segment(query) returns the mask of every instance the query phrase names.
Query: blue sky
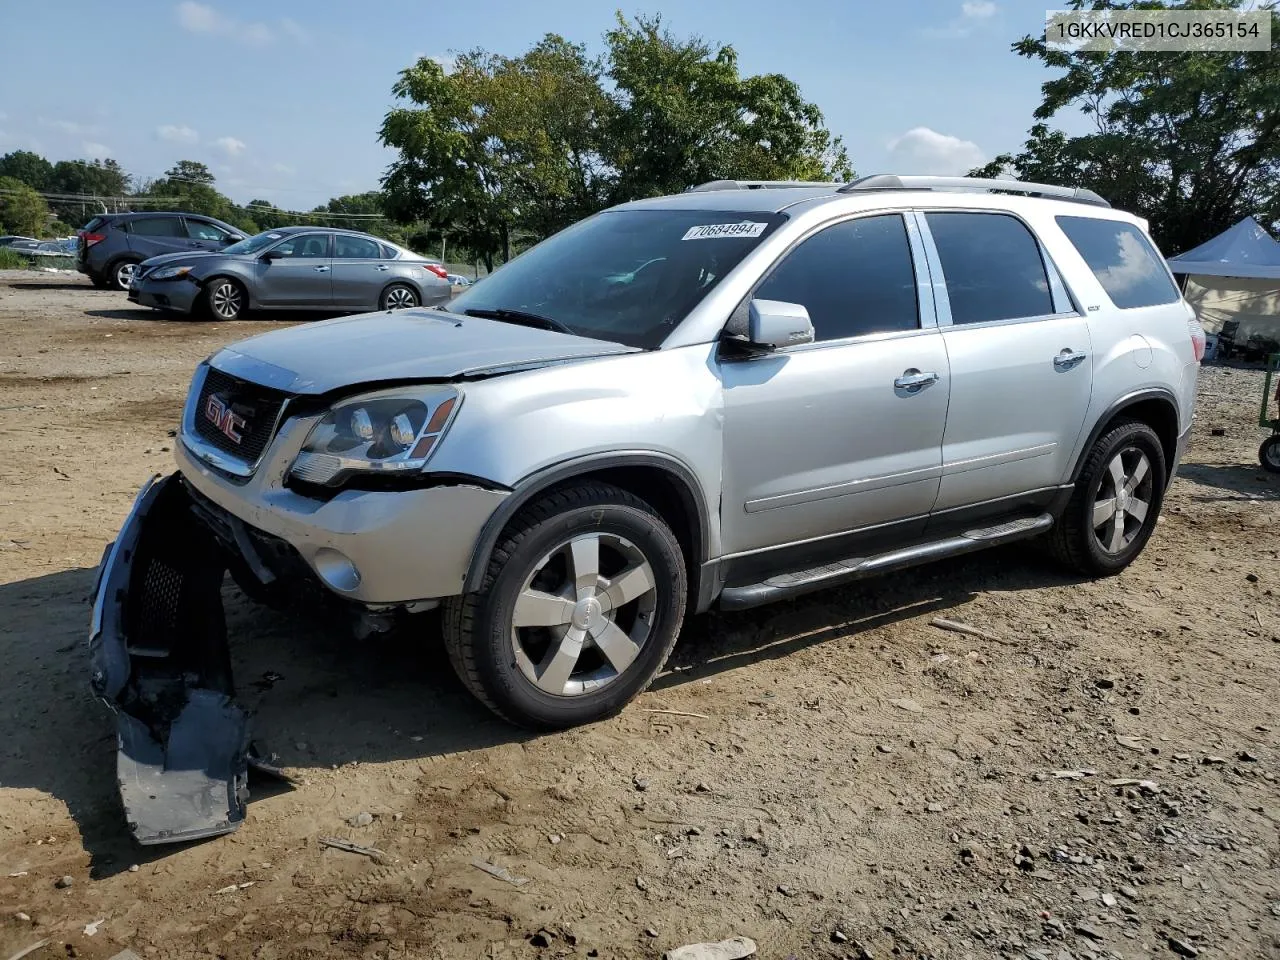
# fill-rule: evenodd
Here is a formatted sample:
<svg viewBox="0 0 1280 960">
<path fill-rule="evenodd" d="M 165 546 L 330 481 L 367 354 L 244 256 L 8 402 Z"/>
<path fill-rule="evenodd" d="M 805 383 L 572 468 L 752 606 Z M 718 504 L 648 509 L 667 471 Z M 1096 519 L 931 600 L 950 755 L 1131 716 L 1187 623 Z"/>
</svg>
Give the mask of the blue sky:
<svg viewBox="0 0 1280 960">
<path fill-rule="evenodd" d="M 392 0 L 361 4 L 340 0 L 287 4 L 220 0 L 137 0 L 124 4 L 87 0 L 7 4 L 0 39 L 6 96 L 0 99 L 0 153 L 23 147 L 56 159 L 114 156 L 130 173 L 155 177 L 180 157 L 209 163 L 222 189 L 241 203 L 258 196 L 290 209 L 307 209 L 335 195 L 372 189 L 392 156 L 376 138 L 397 72 L 422 55 L 441 57 L 478 46 L 505 54 L 518 54 L 549 31 L 598 49 L 615 12 L 661 12 L 674 32 L 736 47 L 743 73 L 781 72 L 796 81 L 846 143 L 858 172 L 955 173 L 1022 143 L 1048 71 L 1009 52 L 1012 40 L 1043 30 L 1044 0 L 915 0 L 911 4 L 868 0 L 702 0 L 684 5 L 552 0 L 490 0 L 481 7 Z M 1081 129 L 1079 117 L 1063 117 L 1067 129 Z"/>
</svg>

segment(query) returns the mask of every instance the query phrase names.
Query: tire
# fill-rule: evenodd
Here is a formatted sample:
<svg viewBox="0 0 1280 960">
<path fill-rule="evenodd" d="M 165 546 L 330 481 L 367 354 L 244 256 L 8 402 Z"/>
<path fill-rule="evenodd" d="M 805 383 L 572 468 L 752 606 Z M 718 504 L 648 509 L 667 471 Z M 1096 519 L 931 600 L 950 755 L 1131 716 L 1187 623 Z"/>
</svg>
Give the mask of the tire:
<svg viewBox="0 0 1280 960">
<path fill-rule="evenodd" d="M 132 277 L 133 270 L 140 261 L 133 259 L 124 258 L 114 261 L 107 269 L 105 280 L 106 286 L 114 290 L 126 290 Z"/>
<path fill-rule="evenodd" d="M 452 598 L 443 606 L 442 627 L 449 659 L 465 687 L 494 712 L 515 725 L 542 730 L 561 729 L 610 717 L 648 687 L 667 660 L 677 638 L 687 602 L 688 580 L 681 548 L 666 523 L 647 503 L 617 487 L 586 481 L 546 495 L 518 512 L 494 549 L 479 592 Z M 582 591 L 574 582 L 579 563 L 588 564 L 595 556 L 597 574 Z M 522 619 L 547 626 L 513 626 L 520 596 L 524 595 Z M 529 605 L 530 595 L 543 601 Z"/>
<path fill-rule="evenodd" d="M 226 277 L 215 277 L 205 283 L 202 299 L 202 311 L 207 318 L 218 321 L 232 321 L 240 319 L 247 311 L 248 297 L 244 287 L 236 280 Z"/>
<path fill-rule="evenodd" d="M 1270 473 L 1280 473 L 1280 434 L 1274 434 L 1263 441 L 1259 448 L 1258 455 L 1261 466 Z"/>
<path fill-rule="evenodd" d="M 421 299 L 417 291 L 411 285 L 398 283 L 388 286 L 383 292 L 379 300 L 379 306 L 381 310 L 409 309 L 420 305 Z"/>
<path fill-rule="evenodd" d="M 107 289 L 111 286 L 110 281 L 106 278 L 95 275 L 90 275 L 89 278 L 92 285 L 95 289 L 103 290 Z"/>
<path fill-rule="evenodd" d="M 1167 469 L 1163 448 L 1153 429 L 1142 421 L 1122 420 L 1097 439 L 1090 450 L 1065 511 L 1047 537 L 1051 552 L 1066 566 L 1090 576 L 1112 576 L 1127 567 L 1139 555 L 1155 529 L 1166 485 Z M 1122 478 L 1123 499 L 1116 497 L 1117 477 Z M 1136 506 L 1145 505 L 1140 517 Z"/>
</svg>

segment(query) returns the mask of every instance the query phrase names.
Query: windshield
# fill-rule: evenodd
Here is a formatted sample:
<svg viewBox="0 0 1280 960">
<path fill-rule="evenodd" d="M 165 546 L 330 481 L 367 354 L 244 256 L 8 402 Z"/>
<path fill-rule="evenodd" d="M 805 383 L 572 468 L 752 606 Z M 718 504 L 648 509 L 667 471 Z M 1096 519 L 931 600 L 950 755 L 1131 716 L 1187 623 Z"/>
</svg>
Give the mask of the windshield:
<svg viewBox="0 0 1280 960">
<path fill-rule="evenodd" d="M 450 313 L 503 311 L 538 315 L 575 334 L 654 350 L 716 284 L 783 220 L 780 214 L 737 211 L 675 210 L 623 210 L 603 212 L 560 232 L 510 262 L 451 302 Z"/>
<path fill-rule="evenodd" d="M 227 246 L 220 252 L 236 255 L 248 255 L 256 253 L 275 242 L 284 239 L 286 234 L 276 231 L 266 231 Z"/>
</svg>

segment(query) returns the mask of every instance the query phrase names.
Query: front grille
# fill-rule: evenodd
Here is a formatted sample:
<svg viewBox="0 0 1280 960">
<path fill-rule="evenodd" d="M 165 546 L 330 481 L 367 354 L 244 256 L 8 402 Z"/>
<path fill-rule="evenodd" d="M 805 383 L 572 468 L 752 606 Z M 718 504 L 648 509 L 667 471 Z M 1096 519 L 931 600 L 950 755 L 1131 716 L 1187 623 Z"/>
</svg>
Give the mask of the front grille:
<svg viewBox="0 0 1280 960">
<path fill-rule="evenodd" d="M 288 396 L 284 393 L 234 377 L 210 367 L 207 371 L 194 413 L 193 429 L 203 441 L 247 464 L 256 463 L 271 440 L 280 411 Z M 230 421 L 224 413 L 222 426 L 214 421 L 219 411 L 228 411 L 235 416 Z M 239 435 L 239 443 L 229 434 Z M 216 403 L 209 403 L 212 397 L 217 397 Z"/>
</svg>

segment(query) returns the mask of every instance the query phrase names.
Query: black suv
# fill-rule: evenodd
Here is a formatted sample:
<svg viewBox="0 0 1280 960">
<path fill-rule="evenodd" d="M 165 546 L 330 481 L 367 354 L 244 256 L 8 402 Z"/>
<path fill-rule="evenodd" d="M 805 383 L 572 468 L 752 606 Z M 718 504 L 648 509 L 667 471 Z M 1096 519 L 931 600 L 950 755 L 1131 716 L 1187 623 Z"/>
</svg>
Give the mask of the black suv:
<svg viewBox="0 0 1280 960">
<path fill-rule="evenodd" d="M 108 214 L 94 217 L 78 232 L 79 242 L 76 268 L 91 279 L 95 286 L 123 290 L 128 288 L 136 265 L 144 260 L 158 255 L 199 250 L 217 251 L 244 238 L 243 233 L 231 226 L 208 216 L 174 212 Z"/>
</svg>

